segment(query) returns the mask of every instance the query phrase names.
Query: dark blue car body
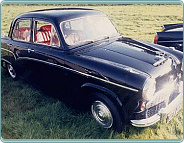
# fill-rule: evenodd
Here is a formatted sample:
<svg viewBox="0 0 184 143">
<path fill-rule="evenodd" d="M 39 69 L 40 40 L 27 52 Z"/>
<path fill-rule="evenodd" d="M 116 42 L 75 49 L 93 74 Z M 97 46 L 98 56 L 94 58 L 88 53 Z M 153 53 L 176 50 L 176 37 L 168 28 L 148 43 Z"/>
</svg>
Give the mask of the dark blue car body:
<svg viewBox="0 0 184 143">
<path fill-rule="evenodd" d="M 161 115 L 162 113 L 166 116 L 166 112 L 159 112 L 162 110 L 169 111 L 167 121 L 169 121 L 180 108 L 183 102 L 182 95 L 183 91 L 180 91 L 182 72 L 182 62 L 183 56 L 181 52 L 162 46 L 145 42 L 122 37 L 119 35 L 115 37 L 110 37 L 102 39 L 98 39 L 90 43 L 73 46 L 67 45 L 59 23 L 69 20 L 79 19 L 83 17 L 104 16 L 106 15 L 99 11 L 87 9 L 73 9 L 52 9 L 36 11 L 23 14 L 15 18 L 11 25 L 8 37 L 1 38 L 1 56 L 2 66 L 6 68 L 12 78 L 15 78 L 19 70 L 24 68 L 25 66 L 39 64 L 39 67 L 46 67 L 42 74 L 47 73 L 48 69 L 59 70 L 58 77 L 62 75 L 63 78 L 56 78 L 54 82 L 58 80 L 62 81 L 64 86 L 73 92 L 73 99 L 81 101 L 85 104 L 90 103 L 92 112 L 96 120 L 105 128 L 114 128 L 118 131 L 122 130 L 123 125 L 129 122 L 133 125 L 139 127 L 144 127 L 149 126 L 163 119 Z M 38 21 L 42 21 L 51 23 L 55 29 L 60 43 L 58 47 L 50 45 L 42 44 L 35 42 Z M 20 21 L 26 20 L 30 22 L 30 27 L 24 27 L 25 31 L 29 28 L 30 32 L 28 33 L 30 37 L 28 41 L 15 40 L 17 28 L 19 31 L 18 35 L 21 35 Z M 75 82 L 75 88 L 70 84 Z M 58 88 L 62 87 L 59 83 Z M 105 124 L 103 121 L 109 121 Z M 172 90 L 168 91 L 171 86 Z M 49 84 L 53 84 L 50 80 Z"/>
<path fill-rule="evenodd" d="M 157 44 L 162 45 L 168 47 L 173 47 L 178 50 L 183 52 L 183 25 L 182 23 L 180 24 L 171 24 L 163 25 L 163 31 L 161 32 L 157 32 L 155 38 L 154 43 Z"/>
</svg>

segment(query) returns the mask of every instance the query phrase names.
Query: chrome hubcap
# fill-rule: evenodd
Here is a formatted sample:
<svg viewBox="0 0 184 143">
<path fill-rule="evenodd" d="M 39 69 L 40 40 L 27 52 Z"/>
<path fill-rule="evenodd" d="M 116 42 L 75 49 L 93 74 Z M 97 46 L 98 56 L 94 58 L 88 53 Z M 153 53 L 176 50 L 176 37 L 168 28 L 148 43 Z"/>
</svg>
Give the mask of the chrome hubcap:
<svg viewBox="0 0 184 143">
<path fill-rule="evenodd" d="M 99 101 L 95 101 L 95 103 L 94 101 L 91 107 L 91 110 L 94 117 L 102 127 L 106 128 L 110 128 L 112 126 L 113 122 L 113 118 L 109 109 L 108 108 L 103 102 Z"/>
<path fill-rule="evenodd" d="M 13 65 L 8 65 L 8 71 L 11 77 L 14 78 L 16 77 L 16 73 L 13 67 L 11 66 Z"/>
</svg>

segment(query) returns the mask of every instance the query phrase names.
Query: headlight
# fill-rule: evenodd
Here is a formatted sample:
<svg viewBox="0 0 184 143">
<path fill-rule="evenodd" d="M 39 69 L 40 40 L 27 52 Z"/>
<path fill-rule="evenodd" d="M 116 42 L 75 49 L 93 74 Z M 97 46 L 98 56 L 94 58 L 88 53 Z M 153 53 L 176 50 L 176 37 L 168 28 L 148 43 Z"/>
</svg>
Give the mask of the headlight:
<svg viewBox="0 0 184 143">
<path fill-rule="evenodd" d="M 143 91 L 142 95 L 145 100 L 150 100 L 153 95 L 154 95 L 156 87 L 156 82 L 154 78 L 148 78 L 145 83 L 143 89 Z"/>
<path fill-rule="evenodd" d="M 183 71 L 183 62 L 182 60 L 181 67 L 181 71 Z"/>
<path fill-rule="evenodd" d="M 183 62 L 182 60 L 181 67 L 181 73 L 179 75 L 181 80 L 183 81 Z"/>
</svg>

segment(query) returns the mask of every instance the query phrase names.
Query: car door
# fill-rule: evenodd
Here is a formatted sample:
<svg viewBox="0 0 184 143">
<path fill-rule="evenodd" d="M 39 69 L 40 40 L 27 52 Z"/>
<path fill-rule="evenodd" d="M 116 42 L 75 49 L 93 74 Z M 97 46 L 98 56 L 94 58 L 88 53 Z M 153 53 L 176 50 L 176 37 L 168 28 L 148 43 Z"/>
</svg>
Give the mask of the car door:
<svg viewBox="0 0 184 143">
<path fill-rule="evenodd" d="M 12 57 L 11 61 L 15 60 L 14 59 L 14 58 L 19 59 L 23 59 L 21 58 L 27 57 L 27 52 L 30 46 L 31 45 L 32 45 L 31 41 L 32 25 L 32 19 L 30 18 L 19 18 L 21 19 L 17 19 L 13 26 L 12 31 L 10 37 L 11 38 L 8 44 L 9 49 L 14 53 L 14 57 Z M 17 61 L 19 61 L 18 59 Z"/>
<path fill-rule="evenodd" d="M 54 26 L 51 22 L 43 21 L 45 20 L 34 19 L 33 23 L 33 43 L 28 49 L 27 54 L 30 59 L 36 61 L 51 65 L 56 66 L 63 66 L 64 64 L 64 54 L 63 50 L 60 45 L 60 41 L 58 37 L 58 35 Z"/>
<path fill-rule="evenodd" d="M 58 34 L 53 24 L 50 22 L 43 20 L 37 19 L 33 19 L 33 41 L 32 45 L 28 48 L 27 54 L 27 58 L 31 61 L 33 66 L 32 70 L 35 71 L 31 74 L 31 78 L 29 78 L 29 81 L 44 89 L 48 89 L 52 91 L 52 93 L 54 93 L 64 85 L 64 80 L 63 82 L 65 75 L 64 65 L 65 55 L 64 50 L 62 49 L 60 45 L 60 41 L 58 37 Z"/>
</svg>

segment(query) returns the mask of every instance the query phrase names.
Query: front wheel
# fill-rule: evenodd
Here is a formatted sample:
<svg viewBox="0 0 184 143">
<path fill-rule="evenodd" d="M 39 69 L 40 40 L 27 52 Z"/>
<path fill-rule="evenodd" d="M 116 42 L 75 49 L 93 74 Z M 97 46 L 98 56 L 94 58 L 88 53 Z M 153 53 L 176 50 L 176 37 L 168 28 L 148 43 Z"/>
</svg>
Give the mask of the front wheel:
<svg viewBox="0 0 184 143">
<path fill-rule="evenodd" d="M 104 128 L 112 128 L 119 132 L 122 132 L 123 127 L 123 123 L 122 116 L 120 113 L 120 112 L 117 107 L 113 101 L 103 94 L 99 93 L 94 93 L 90 95 L 90 102 L 91 112 L 96 121 Z"/>
<path fill-rule="evenodd" d="M 97 100 L 93 102 L 91 106 L 91 111 L 93 116 L 100 125 L 105 128 L 111 128 L 113 123 L 113 118 L 111 113 L 109 109 L 103 102 Z"/>
<path fill-rule="evenodd" d="M 12 77 L 14 79 L 18 78 L 17 77 L 17 74 L 15 68 L 11 65 L 13 64 L 7 64 L 7 70 L 11 78 Z"/>
</svg>

